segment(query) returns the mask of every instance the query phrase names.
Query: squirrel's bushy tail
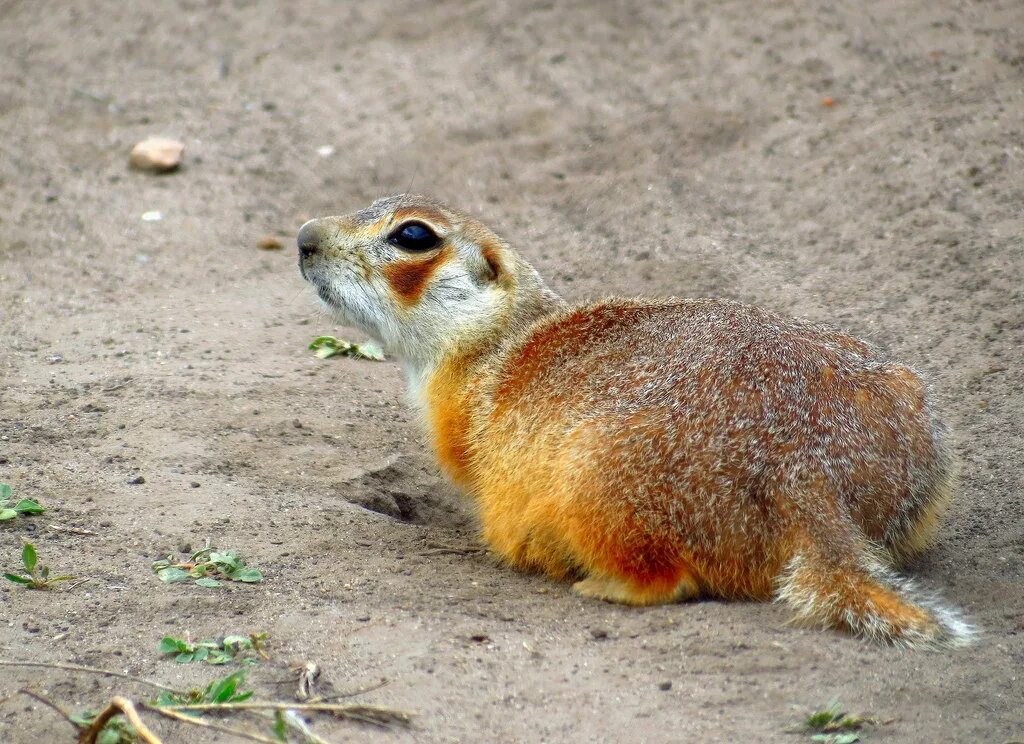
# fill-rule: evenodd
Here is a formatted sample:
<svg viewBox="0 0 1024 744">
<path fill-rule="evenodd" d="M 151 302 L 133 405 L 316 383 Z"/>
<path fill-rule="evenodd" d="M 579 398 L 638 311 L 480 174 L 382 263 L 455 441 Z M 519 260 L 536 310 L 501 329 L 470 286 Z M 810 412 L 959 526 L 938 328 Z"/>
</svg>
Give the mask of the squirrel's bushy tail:
<svg viewBox="0 0 1024 744">
<path fill-rule="evenodd" d="M 845 629 L 855 635 L 894 645 L 908 647 L 948 647 L 966 645 L 972 641 L 977 632 L 956 610 L 943 604 L 938 598 L 922 592 L 909 580 L 892 572 L 880 561 L 866 555 L 847 561 L 827 557 L 825 551 L 812 547 L 799 549 L 789 562 L 778 583 L 777 598 L 794 609 L 798 620 L 821 626 Z"/>
</svg>

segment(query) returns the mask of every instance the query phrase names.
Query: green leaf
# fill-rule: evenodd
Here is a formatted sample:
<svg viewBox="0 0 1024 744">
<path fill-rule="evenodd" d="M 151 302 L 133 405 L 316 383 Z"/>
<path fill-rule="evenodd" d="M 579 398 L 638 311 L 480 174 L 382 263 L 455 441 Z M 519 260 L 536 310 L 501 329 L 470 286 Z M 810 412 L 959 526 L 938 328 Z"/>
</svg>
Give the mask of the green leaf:
<svg viewBox="0 0 1024 744">
<path fill-rule="evenodd" d="M 168 692 L 161 692 L 156 699 L 152 701 L 155 706 L 162 706 L 173 705 L 178 703 L 177 697 Z"/>
<path fill-rule="evenodd" d="M 37 564 L 37 553 L 35 547 L 32 543 L 26 541 L 22 553 L 22 558 L 23 564 L 28 573 L 33 573 Z"/>
<path fill-rule="evenodd" d="M 4 578 L 17 583 L 24 585 L 31 585 L 32 583 L 31 579 L 13 574 L 9 573 L 5 573 Z"/>
<path fill-rule="evenodd" d="M 325 346 L 318 349 L 315 353 L 316 356 L 321 359 L 327 359 L 342 353 L 340 350 L 332 347 Z"/>
<path fill-rule="evenodd" d="M 835 734 L 821 733 L 811 735 L 811 741 L 820 742 L 824 744 L 855 744 L 861 741 L 860 735 L 853 732 Z"/>
<path fill-rule="evenodd" d="M 369 342 L 362 344 L 355 344 L 330 336 L 319 336 L 308 347 L 315 351 L 317 358 L 326 359 L 340 355 L 346 355 L 351 357 L 377 361 L 383 361 L 385 357 L 381 348 L 375 344 Z"/>
<path fill-rule="evenodd" d="M 218 650 L 210 650 L 206 658 L 206 662 L 212 665 L 220 665 L 228 663 L 232 660 L 232 655 L 226 651 Z"/>
<path fill-rule="evenodd" d="M 252 647 L 252 641 L 249 636 L 233 635 L 224 636 L 222 643 L 225 648 L 234 648 L 234 650 L 238 650 Z"/>
<path fill-rule="evenodd" d="M 809 728 L 817 730 L 822 730 L 831 723 L 843 717 L 843 712 L 838 700 L 833 698 L 828 703 L 825 709 L 813 712 L 805 721 L 805 725 Z"/>
<path fill-rule="evenodd" d="M 218 567 L 226 567 L 229 569 L 237 569 L 244 565 L 240 558 L 234 552 L 212 552 L 209 558 L 210 562 L 218 565 Z"/>
<path fill-rule="evenodd" d="M 208 696 L 212 702 L 220 703 L 227 702 L 232 699 L 240 683 L 244 682 L 244 678 L 240 672 L 236 672 L 215 683 L 209 691 Z"/>
<path fill-rule="evenodd" d="M 196 563 L 202 562 L 201 559 L 206 559 L 207 555 L 211 553 L 215 549 L 208 547 L 197 550 L 189 556 L 189 562 Z"/>
<path fill-rule="evenodd" d="M 373 361 L 384 361 L 385 357 L 382 349 L 375 344 L 369 343 L 352 345 L 350 352 L 352 356 Z"/>
<path fill-rule="evenodd" d="M 40 514 L 44 512 L 45 508 L 35 501 L 30 499 L 22 499 L 14 506 L 14 510 L 22 514 Z"/>
<path fill-rule="evenodd" d="M 103 730 L 99 734 L 96 739 L 97 744 L 119 744 L 122 740 L 121 733 L 114 729 L 105 726 Z"/>
<path fill-rule="evenodd" d="M 247 583 L 255 583 L 263 581 L 263 575 L 258 569 L 252 568 L 243 568 L 232 573 L 231 578 L 235 580 Z"/>
<path fill-rule="evenodd" d="M 282 711 L 276 709 L 274 717 L 274 721 L 273 732 L 275 737 L 281 742 L 287 744 L 287 725 L 284 717 Z"/>
<path fill-rule="evenodd" d="M 159 652 L 163 654 L 178 653 L 189 651 L 189 645 L 182 639 L 176 638 L 169 636 L 162 638 L 159 647 Z"/>
<path fill-rule="evenodd" d="M 335 355 L 347 353 L 354 347 L 350 343 L 332 336 L 319 336 L 308 346 L 312 350 L 316 351 L 316 355 L 321 358 L 328 358 Z"/>
<path fill-rule="evenodd" d="M 222 586 L 222 582 L 218 581 L 218 580 L 206 577 L 195 579 L 195 584 L 202 587 L 207 588 L 217 588 Z"/>
<path fill-rule="evenodd" d="M 165 691 L 160 693 L 157 698 L 152 703 L 157 706 L 163 706 L 185 704 L 199 702 L 202 698 L 198 695 L 189 693 L 183 694 L 173 693 Z"/>
<path fill-rule="evenodd" d="M 88 727 L 96 716 L 96 712 L 87 710 L 78 713 L 74 713 L 69 716 L 69 720 L 75 725 L 81 727 Z"/>
<path fill-rule="evenodd" d="M 2 508 L 0 511 L 0 521 L 5 521 L 10 520 L 16 518 L 18 512 L 11 508 Z"/>
<path fill-rule="evenodd" d="M 11 486 L 5 483 L 0 483 L 0 500 L 5 501 L 11 497 L 13 490 Z"/>
<path fill-rule="evenodd" d="M 204 697 L 211 702 L 223 703 L 228 702 L 241 702 L 253 695 L 254 691 L 250 690 L 239 692 L 237 691 L 245 682 L 244 671 L 239 670 L 220 681 L 209 685 Z"/>
<path fill-rule="evenodd" d="M 172 566 L 156 570 L 157 574 L 161 581 L 168 583 L 174 583 L 188 580 L 190 578 L 189 573 L 178 567 Z"/>
</svg>

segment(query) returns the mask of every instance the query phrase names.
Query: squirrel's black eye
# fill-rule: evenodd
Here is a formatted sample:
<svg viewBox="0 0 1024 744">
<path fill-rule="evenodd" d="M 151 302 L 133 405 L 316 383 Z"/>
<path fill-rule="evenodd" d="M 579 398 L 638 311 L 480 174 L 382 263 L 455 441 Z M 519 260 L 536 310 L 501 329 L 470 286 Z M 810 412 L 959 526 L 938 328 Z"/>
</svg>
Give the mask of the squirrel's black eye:
<svg viewBox="0 0 1024 744">
<path fill-rule="evenodd" d="M 400 248 L 410 251 L 422 251 L 432 249 L 440 243 L 440 238 L 424 223 L 412 221 L 402 224 L 388 236 L 388 241 Z"/>
</svg>

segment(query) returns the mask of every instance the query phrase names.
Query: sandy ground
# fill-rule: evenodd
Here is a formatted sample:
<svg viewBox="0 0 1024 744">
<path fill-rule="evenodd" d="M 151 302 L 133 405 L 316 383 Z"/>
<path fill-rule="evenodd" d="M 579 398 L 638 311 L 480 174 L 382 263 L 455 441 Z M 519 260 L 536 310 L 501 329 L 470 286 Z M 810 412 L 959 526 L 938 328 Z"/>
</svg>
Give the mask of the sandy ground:
<svg viewBox="0 0 1024 744">
<path fill-rule="evenodd" d="M 1019 1 L 853 3 L 609 3 L 182 2 L 0 2 L 0 480 L 49 506 L 46 515 L 0 524 L 0 566 L 14 569 L 22 535 L 34 539 L 47 563 L 91 581 L 47 593 L 0 586 L 0 652 L 3 658 L 89 664 L 185 686 L 204 684 L 219 671 L 159 658 L 161 635 L 268 631 L 272 661 L 253 668 L 248 679 L 262 698 L 289 697 L 288 662 L 315 659 L 336 691 L 389 681 L 360 699 L 416 711 L 412 729 L 388 731 L 326 721 L 318 729 L 334 742 L 800 742 L 792 723 L 831 698 L 890 722 L 864 736 L 878 742 L 1001 742 L 1024 737 L 1024 293 L 1024 35 L 1024 8 Z M 929 373 L 958 439 L 964 482 L 939 545 L 914 568 L 919 580 L 964 608 L 984 631 L 979 645 L 954 653 L 902 653 L 830 633 L 791 628 L 779 606 L 712 602 L 635 610 L 579 599 L 567 587 L 500 568 L 484 553 L 438 550 L 477 546 L 470 510 L 440 478 L 405 407 L 398 366 L 345 359 L 317 361 L 305 347 L 320 332 L 357 338 L 323 318 L 297 273 L 291 237 L 307 217 L 352 211 L 379 195 L 411 188 L 447 199 L 496 225 L 569 299 L 625 294 L 733 297 L 838 325 L 873 340 Z M 123 680 L 29 668 L 0 668 L 0 742 L 71 742 L 74 732 L 51 711 L 12 692 L 29 683 L 71 708 L 98 707 L 118 691 L 146 698 L 150 691 Z M 267 576 L 261 584 L 213 590 L 159 583 L 149 562 L 206 541 L 239 551 Z M 150 133 L 179 137 L 188 146 L 182 171 L 161 178 L 127 170 L 127 151 Z M 157 724 L 169 741 L 229 741 Z M 266 233 L 283 237 L 283 252 L 260 251 L 255 242 Z"/>
</svg>

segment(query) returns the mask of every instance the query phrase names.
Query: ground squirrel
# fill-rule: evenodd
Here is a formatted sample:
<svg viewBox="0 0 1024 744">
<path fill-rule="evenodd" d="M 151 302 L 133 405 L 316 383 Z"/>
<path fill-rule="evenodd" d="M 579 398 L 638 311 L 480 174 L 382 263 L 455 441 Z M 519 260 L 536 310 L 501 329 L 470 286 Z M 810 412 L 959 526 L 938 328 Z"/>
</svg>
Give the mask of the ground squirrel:
<svg viewBox="0 0 1024 744">
<path fill-rule="evenodd" d="M 714 299 L 611 299 L 573 307 L 552 292 L 529 264 L 480 221 L 426 197 L 398 194 L 351 215 L 310 220 L 298 234 L 300 270 L 335 317 L 372 335 L 403 362 L 413 403 L 421 411 L 441 468 L 476 501 L 485 542 L 508 564 L 573 581 L 581 595 L 638 606 L 705 597 L 782 600 L 803 620 L 904 646 L 960 644 L 973 632 L 956 611 L 919 592 L 893 569 L 931 543 L 953 488 L 953 460 L 943 427 L 934 416 L 919 374 L 852 336 L 741 303 Z"/>
</svg>

